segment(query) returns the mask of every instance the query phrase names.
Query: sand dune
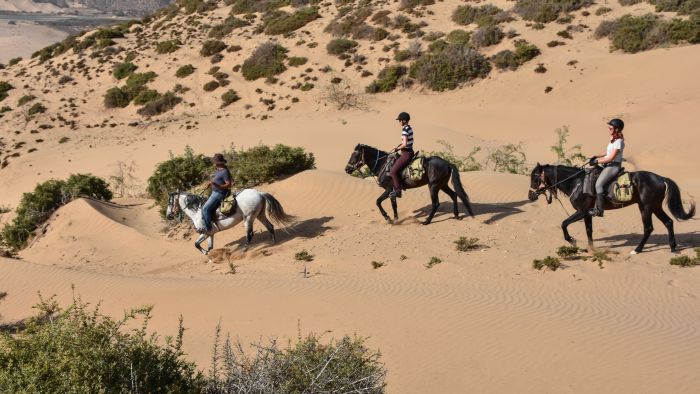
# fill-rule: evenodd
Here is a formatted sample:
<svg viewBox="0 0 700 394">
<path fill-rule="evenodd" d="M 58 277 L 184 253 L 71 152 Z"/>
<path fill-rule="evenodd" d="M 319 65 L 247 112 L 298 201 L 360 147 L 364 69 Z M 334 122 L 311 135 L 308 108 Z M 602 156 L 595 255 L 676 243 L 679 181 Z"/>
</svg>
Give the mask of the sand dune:
<svg viewBox="0 0 700 394">
<path fill-rule="evenodd" d="M 136 48 L 137 32 L 115 40 L 126 49 L 111 61 L 137 50 L 139 72 L 154 71 L 159 77 L 149 86 L 163 92 L 178 83 L 192 90 L 182 93 L 186 103 L 163 116 L 148 119 L 137 116 L 135 107 L 104 110 L 103 92 L 120 83 L 110 74 L 111 64 L 84 56 L 90 73 L 70 72 L 76 84 L 59 85 L 48 65 L 77 61 L 78 56 L 68 52 L 43 65 L 27 59 L 16 66 L 27 72 L 15 77 L 15 69 L 0 70 L 0 77 L 14 83 L 7 102 L 14 108 L 21 96 L 34 93 L 49 111 L 29 121 L 19 106 L 2 120 L 2 145 L 9 164 L 0 170 L 0 205 L 15 206 L 38 182 L 85 172 L 106 178 L 115 175 L 117 162 L 134 163 L 137 192 L 142 190 L 157 164 L 188 147 L 208 155 L 231 146 L 249 147 L 259 143 L 301 146 L 315 155 L 317 168 L 258 188 L 273 194 L 298 221 L 295 225 L 277 229 L 277 245 L 257 222 L 252 246 L 245 252 L 243 226 L 216 235 L 216 248 L 208 258 L 196 251 L 186 230 L 169 235 L 151 199 L 126 197 L 109 204 L 80 198 L 57 210 L 18 260 L 0 259 L 0 289 L 9 294 L 0 311 L 5 319 L 26 318 L 38 291 L 70 300 L 70 284 L 89 302 L 103 301 L 104 311 L 118 316 L 126 307 L 155 304 L 154 330 L 173 335 L 180 313 L 187 327 L 185 350 L 205 369 L 217 322 L 246 343 L 271 336 L 295 338 L 299 322 L 303 330 L 369 336 L 371 346 L 380 348 L 389 371 L 388 393 L 571 392 L 696 393 L 700 343 L 698 306 L 700 269 L 670 267 L 666 229 L 658 222 L 643 254 L 630 256 L 643 231 L 637 208 L 610 211 L 594 222 L 595 244 L 612 258 L 601 264 L 583 259 L 568 261 L 557 272 L 533 270 L 532 261 L 552 254 L 564 243 L 560 223 L 573 211 L 567 202 L 526 201 L 530 177 L 483 170 L 460 174 L 475 211 L 472 219 L 460 204 L 461 220 L 453 220 L 451 202 L 441 193 L 442 204 L 431 226 L 421 225 L 431 207 L 427 189 L 409 190 L 399 202 L 398 224 L 386 224 L 374 204 L 381 191 L 372 178 L 357 179 L 342 172 L 355 144 L 363 143 L 389 150 L 399 142 L 395 116 L 400 110 L 412 113 L 417 148 L 426 151 L 441 149 L 438 139 L 453 145 L 455 154 L 465 155 L 480 146 L 479 161 L 503 144 L 521 144 L 529 166 L 554 161 L 555 128 L 570 126 L 569 146 L 581 143 L 585 155 L 601 154 L 607 141 L 605 121 L 615 115 L 626 119 L 626 169 L 653 171 L 676 180 L 686 203 L 700 193 L 700 179 L 695 172 L 698 143 L 694 113 L 700 104 L 700 53 L 695 46 L 663 48 L 630 55 L 609 51 L 609 42 L 590 37 L 598 22 L 630 12 L 638 16 L 654 9 L 647 3 L 624 7 L 614 4 L 609 14 L 585 16 L 576 10 L 574 22 L 589 25 L 560 47 L 546 46 L 563 26 L 554 22 L 537 31 L 519 19 L 506 24 L 542 50 L 542 55 L 515 71 L 499 72 L 454 91 L 435 93 L 416 86 L 386 94 L 362 96 L 368 109 L 340 111 L 327 102 L 324 88 L 339 74 L 353 92 L 361 92 L 370 80 L 324 50 L 330 35 L 322 31 L 328 20 L 318 19 L 293 36 L 276 38 L 290 49 L 290 56 L 307 56 L 316 87 L 306 93 L 289 87 L 303 78 L 304 66 L 279 76 L 284 85 L 245 81 L 237 71 L 230 75 L 230 85 L 243 99 L 220 110 L 222 89 L 203 93 L 213 63 L 198 53 L 205 36 L 194 32 L 177 52 L 161 57 L 151 48 Z M 241 44 L 242 50 L 228 53 L 219 65 L 229 74 L 267 36 L 250 32 L 225 37 L 226 44 Z M 448 17 L 459 2 L 446 1 L 429 7 L 426 32 L 458 28 Z M 699 220 L 674 223 L 682 254 L 691 255 L 700 244 Z M 371 61 L 364 67 L 376 76 L 384 65 L 378 58 L 394 55 L 368 40 L 359 45 Z M 454 243 L 460 237 L 478 237 L 480 246 L 471 252 L 457 252 Z M 154 41 L 177 37 L 175 33 L 146 26 L 142 36 Z M 217 24 L 228 12 L 223 8 L 199 17 L 203 24 Z M 178 66 L 190 63 L 199 71 L 184 80 L 173 76 Z M 306 269 L 293 258 L 302 249 L 315 256 Z M 585 244 L 583 223 L 570 226 L 571 235 Z M 483 51 L 488 55 L 513 46 L 510 39 Z M 434 256 L 443 261 L 429 269 L 425 265 Z M 543 74 L 532 72 L 539 62 L 549 70 Z M 75 127 L 57 120 L 59 115 L 77 122 Z M 262 101 L 274 98 L 277 107 L 271 109 Z M 507 9 L 513 3 L 499 0 L 493 3 Z M 301 40 L 318 42 L 316 46 L 296 45 Z M 411 42 L 403 36 L 398 41 L 402 49 Z M 181 15 L 172 30 L 186 25 Z M 330 64 L 332 73 L 315 72 Z M 3 214 L 0 223 L 8 222 L 12 214 Z M 386 264 L 373 270 L 372 261 Z"/>
</svg>

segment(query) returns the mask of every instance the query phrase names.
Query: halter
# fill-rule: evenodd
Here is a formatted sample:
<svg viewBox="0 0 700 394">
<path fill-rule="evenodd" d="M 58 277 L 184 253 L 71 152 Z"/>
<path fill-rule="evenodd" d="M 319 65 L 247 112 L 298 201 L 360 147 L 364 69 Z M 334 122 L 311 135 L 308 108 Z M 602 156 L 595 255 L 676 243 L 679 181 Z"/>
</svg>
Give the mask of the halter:
<svg viewBox="0 0 700 394">
<path fill-rule="evenodd" d="M 180 196 L 180 191 L 178 191 L 169 195 L 173 197 L 173 201 L 170 205 L 171 211 L 173 218 L 181 212 L 182 210 L 180 206 L 179 200 Z"/>
<path fill-rule="evenodd" d="M 377 152 L 374 162 L 371 166 L 367 162 L 365 158 L 365 150 L 368 146 L 362 144 L 361 157 L 357 164 L 353 168 L 354 171 L 357 171 L 362 165 L 366 165 L 369 167 L 370 173 L 375 179 L 375 183 L 379 184 L 378 180 L 378 176 L 381 175 L 381 170 L 378 175 L 376 167 L 378 163 L 381 158 L 390 156 L 390 154 L 385 154 L 384 153 L 382 157 L 382 152 L 374 148 Z"/>
</svg>

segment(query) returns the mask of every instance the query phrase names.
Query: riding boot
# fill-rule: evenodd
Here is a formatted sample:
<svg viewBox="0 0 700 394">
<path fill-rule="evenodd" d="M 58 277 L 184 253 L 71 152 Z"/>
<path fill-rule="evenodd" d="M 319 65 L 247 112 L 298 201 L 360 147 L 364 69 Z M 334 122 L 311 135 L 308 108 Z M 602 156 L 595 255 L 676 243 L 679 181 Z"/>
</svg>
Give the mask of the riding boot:
<svg viewBox="0 0 700 394">
<path fill-rule="evenodd" d="M 594 208 L 589 211 L 590 216 L 604 217 L 604 204 L 606 199 L 606 195 L 604 194 L 597 194 L 596 197 L 596 204 Z"/>
<path fill-rule="evenodd" d="M 400 193 L 402 192 L 400 188 L 398 189 L 394 188 L 390 193 L 389 195 L 390 197 L 401 198 L 402 194 Z"/>
</svg>

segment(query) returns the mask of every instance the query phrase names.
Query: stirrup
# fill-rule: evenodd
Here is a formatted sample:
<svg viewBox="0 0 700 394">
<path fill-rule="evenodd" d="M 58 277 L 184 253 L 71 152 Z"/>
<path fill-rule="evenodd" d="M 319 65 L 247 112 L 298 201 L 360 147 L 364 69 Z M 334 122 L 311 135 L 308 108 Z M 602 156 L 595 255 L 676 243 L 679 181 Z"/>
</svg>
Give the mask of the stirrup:
<svg viewBox="0 0 700 394">
<path fill-rule="evenodd" d="M 601 217 L 605 216 L 604 215 L 604 210 L 603 210 L 596 207 L 591 209 L 588 212 L 590 216 Z"/>
</svg>

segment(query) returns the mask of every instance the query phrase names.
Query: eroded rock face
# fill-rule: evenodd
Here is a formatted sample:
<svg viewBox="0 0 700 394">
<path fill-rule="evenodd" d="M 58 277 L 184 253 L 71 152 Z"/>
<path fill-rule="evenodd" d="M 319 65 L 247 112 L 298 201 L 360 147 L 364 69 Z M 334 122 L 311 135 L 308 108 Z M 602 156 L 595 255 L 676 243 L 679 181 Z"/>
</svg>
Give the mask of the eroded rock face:
<svg viewBox="0 0 700 394">
<path fill-rule="evenodd" d="M 117 12 L 129 14 L 141 14 L 151 12 L 168 5 L 176 0 L 32 0 L 36 3 L 49 3 L 62 8 L 87 8 L 107 12 Z"/>
</svg>

